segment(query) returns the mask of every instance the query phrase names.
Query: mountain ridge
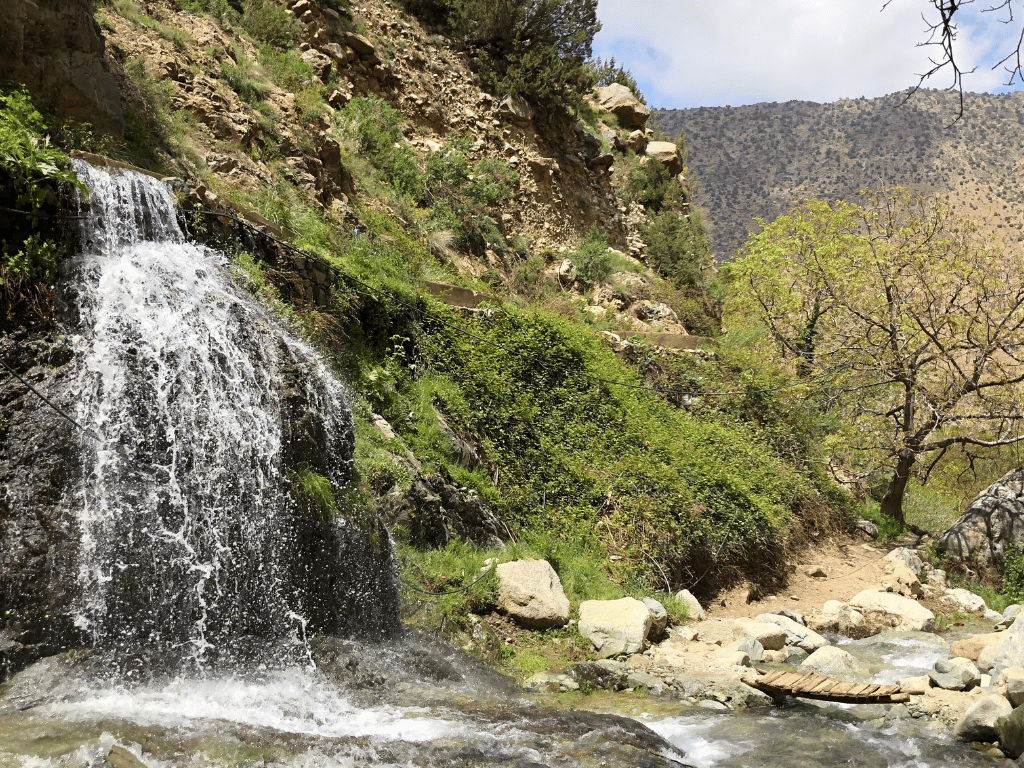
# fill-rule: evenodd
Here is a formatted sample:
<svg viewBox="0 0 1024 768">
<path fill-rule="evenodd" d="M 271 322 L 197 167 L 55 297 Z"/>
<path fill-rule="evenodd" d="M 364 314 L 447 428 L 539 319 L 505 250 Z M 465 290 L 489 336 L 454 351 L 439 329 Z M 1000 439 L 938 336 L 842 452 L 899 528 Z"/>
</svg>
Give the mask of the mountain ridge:
<svg viewBox="0 0 1024 768">
<path fill-rule="evenodd" d="M 705 211 L 711 227 L 712 247 L 719 262 L 730 261 L 756 227 L 755 217 L 771 221 L 801 199 L 854 199 L 863 188 L 900 185 L 915 193 L 949 198 L 956 212 L 974 217 L 984 234 L 994 234 L 1005 247 L 1024 240 L 1024 215 L 1013 207 L 1024 202 L 1024 195 L 1011 183 L 1024 169 L 1024 94 L 964 94 L 964 115 L 957 119 L 958 93 L 922 89 L 908 98 L 906 91 L 872 99 L 848 99 L 822 104 L 804 101 L 761 103 L 737 107 L 707 107 L 652 111 L 652 121 L 671 137 L 683 131 L 689 152 L 689 166 L 701 182 L 696 201 Z"/>
</svg>

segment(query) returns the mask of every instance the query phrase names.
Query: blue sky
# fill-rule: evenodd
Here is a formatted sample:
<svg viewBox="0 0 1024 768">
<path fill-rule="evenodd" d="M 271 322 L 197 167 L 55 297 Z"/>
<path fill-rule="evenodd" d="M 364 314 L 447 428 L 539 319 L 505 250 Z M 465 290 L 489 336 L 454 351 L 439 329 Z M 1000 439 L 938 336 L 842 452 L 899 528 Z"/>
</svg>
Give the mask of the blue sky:
<svg viewBox="0 0 1024 768">
<path fill-rule="evenodd" d="M 598 15 L 604 27 L 594 40 L 594 54 L 606 59 L 613 56 L 633 73 L 649 105 L 661 108 L 737 105 L 796 99 L 825 102 L 846 98 L 875 97 L 905 89 L 917 83 L 917 75 L 929 69 L 928 57 L 940 54 L 937 48 L 917 45 L 927 38 L 925 18 L 937 17 L 929 0 L 894 0 L 883 10 L 883 0 L 599 0 Z M 1003 24 L 1007 12 L 979 13 L 1002 0 L 977 0 L 960 19 L 956 53 L 964 70 L 976 67 L 975 73 L 964 77 L 965 91 L 996 93 L 1021 87 L 1006 88 L 1007 73 L 990 67 L 1014 48 L 1021 30 L 1020 23 Z M 925 85 L 931 88 L 946 88 L 951 75 L 940 73 Z M 1017 0 L 1019 17 L 1024 18 L 1024 0 Z"/>
</svg>

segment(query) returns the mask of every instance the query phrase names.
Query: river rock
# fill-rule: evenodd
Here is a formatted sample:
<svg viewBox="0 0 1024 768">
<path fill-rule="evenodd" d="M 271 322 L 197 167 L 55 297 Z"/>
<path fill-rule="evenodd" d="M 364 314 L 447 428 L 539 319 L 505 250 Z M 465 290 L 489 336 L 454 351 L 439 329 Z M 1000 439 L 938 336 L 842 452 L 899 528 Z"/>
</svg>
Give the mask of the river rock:
<svg viewBox="0 0 1024 768">
<path fill-rule="evenodd" d="M 911 695 L 924 695 L 931 686 L 931 677 L 928 675 L 915 676 L 917 677 L 902 678 L 898 682 L 902 692 Z"/>
<path fill-rule="evenodd" d="M 1020 707 L 1024 702 L 1024 668 L 1018 667 L 1008 667 L 1001 671 L 996 681 L 996 684 L 1005 688 L 1007 698 L 1014 707 Z"/>
<path fill-rule="evenodd" d="M 668 624 L 668 613 L 664 606 L 658 601 L 649 597 L 644 597 L 643 602 L 647 607 L 650 613 L 652 621 L 648 636 L 648 639 L 655 641 L 660 640 L 665 634 Z"/>
<path fill-rule="evenodd" d="M 929 672 L 929 676 L 935 687 L 956 691 L 969 690 L 979 685 L 981 681 L 981 675 L 978 669 L 971 660 L 964 658 L 941 659 L 935 663 L 934 669 Z"/>
<path fill-rule="evenodd" d="M 987 694 L 980 697 L 971 704 L 955 725 L 953 732 L 954 737 L 967 741 L 994 741 L 999 737 L 996 725 L 999 718 L 1009 715 L 1014 710 L 1006 698 L 998 694 Z"/>
<path fill-rule="evenodd" d="M 565 673 L 581 686 L 604 690 L 622 690 L 626 689 L 629 671 L 625 664 L 608 659 L 603 659 L 598 661 L 577 663 L 568 667 Z"/>
<path fill-rule="evenodd" d="M 869 668 L 845 650 L 832 646 L 825 646 L 816 650 L 801 663 L 799 668 L 803 671 L 810 671 L 847 681 L 858 681 L 866 678 L 870 673 Z"/>
<path fill-rule="evenodd" d="M 585 601 L 580 604 L 580 615 L 578 627 L 580 634 L 589 640 L 597 653 L 602 659 L 623 654 L 635 653 L 643 648 L 644 640 L 648 635 L 652 621 L 650 612 L 645 604 L 631 597 L 625 597 L 618 600 L 605 601 L 595 600 Z"/>
<path fill-rule="evenodd" d="M 691 621 L 702 621 L 706 618 L 706 614 L 699 602 L 689 591 L 684 589 L 677 592 L 675 597 L 686 605 L 688 610 L 688 616 Z"/>
<path fill-rule="evenodd" d="M 781 651 L 785 647 L 788 635 L 784 628 L 774 623 L 760 621 L 742 617 L 735 620 L 735 624 L 742 635 L 758 643 L 765 650 Z"/>
<path fill-rule="evenodd" d="M 999 640 L 988 645 L 980 653 L 977 662 L 979 669 L 984 672 L 989 671 L 998 665 L 1004 667 L 1024 667 L 1024 622 L 1015 621 L 1007 630 L 1001 633 Z"/>
<path fill-rule="evenodd" d="M 813 630 L 785 616 L 774 614 L 762 614 L 756 617 L 756 621 L 774 624 L 785 630 L 787 635 L 786 645 L 795 646 L 807 652 L 812 653 L 822 647 L 829 645 L 828 640 Z"/>
<path fill-rule="evenodd" d="M 569 620 L 569 603 L 556 572 L 546 560 L 526 559 L 500 564 L 496 568 L 498 583 L 498 607 L 521 625 L 531 628 L 547 628 L 564 626 Z"/>
<path fill-rule="evenodd" d="M 967 658 L 977 663 L 981 654 L 984 649 L 990 645 L 999 641 L 1003 638 L 1003 633 L 987 633 L 985 634 L 975 635 L 955 642 L 951 644 L 950 651 L 951 656 Z"/>
<path fill-rule="evenodd" d="M 632 129 L 643 129 L 650 116 L 650 111 L 640 102 L 629 88 L 619 83 L 613 83 L 607 86 L 597 89 L 596 93 L 598 104 L 605 110 L 615 115 L 621 127 Z"/>
<path fill-rule="evenodd" d="M 893 592 L 911 598 L 920 597 L 925 593 L 916 573 L 902 562 L 895 562 L 890 566 L 891 578 L 883 585 L 886 591 Z"/>
<path fill-rule="evenodd" d="M 869 621 L 876 621 L 884 626 L 903 631 L 920 631 L 929 632 L 934 629 L 935 618 L 933 613 L 915 601 L 897 594 L 872 590 L 864 590 L 850 600 L 850 604 L 861 609 Z"/>
<path fill-rule="evenodd" d="M 958 521 L 939 537 L 937 543 L 948 553 L 962 559 L 973 557 L 982 563 L 1001 561 L 1007 545 L 1024 545 L 1024 470 L 1015 470 L 1008 473 L 987 488 L 972 501 Z"/>
<path fill-rule="evenodd" d="M 830 600 L 823 605 L 819 616 L 813 617 L 808 621 L 808 625 L 817 632 L 836 631 L 846 635 L 852 634 L 854 630 L 864 624 L 864 618 L 860 610 L 840 601 Z"/>
<path fill-rule="evenodd" d="M 107 754 L 106 761 L 112 768 L 148 768 L 147 764 L 137 756 L 126 748 L 119 745 L 115 744 Z"/>
<path fill-rule="evenodd" d="M 940 598 L 941 602 L 959 607 L 969 611 L 978 613 L 984 612 L 987 608 L 983 598 L 968 590 L 960 588 L 948 589 L 945 595 Z"/>
<path fill-rule="evenodd" d="M 1008 758 L 1015 759 L 1024 754 L 1024 707 L 1018 707 L 1008 714 L 999 718 L 996 722 L 996 729 L 1001 749 Z"/>
<path fill-rule="evenodd" d="M 580 686 L 570 675 L 550 672 L 538 672 L 524 681 L 523 686 L 526 690 L 533 692 L 564 693 L 579 690 Z"/>
<path fill-rule="evenodd" d="M 926 584 L 939 588 L 944 589 L 947 587 L 946 580 L 947 575 L 945 570 L 940 569 L 930 569 L 926 575 Z"/>
</svg>

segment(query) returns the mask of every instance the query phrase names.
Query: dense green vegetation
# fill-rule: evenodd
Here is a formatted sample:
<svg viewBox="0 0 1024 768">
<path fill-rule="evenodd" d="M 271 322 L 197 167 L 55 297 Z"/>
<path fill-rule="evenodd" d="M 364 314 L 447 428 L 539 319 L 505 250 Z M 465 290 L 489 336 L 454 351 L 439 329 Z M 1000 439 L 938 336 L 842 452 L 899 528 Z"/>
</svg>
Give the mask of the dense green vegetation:
<svg viewBox="0 0 1024 768">
<path fill-rule="evenodd" d="M 52 296 L 46 284 L 54 279 L 59 260 L 67 248 L 67 237 L 61 237 L 51 216 L 58 208 L 59 196 L 80 184 L 65 155 L 51 146 L 48 129 L 43 117 L 34 107 L 28 94 L 21 90 L 0 91 L 0 224 L 0 325 L 18 321 L 41 322 L 52 312 Z"/>
</svg>

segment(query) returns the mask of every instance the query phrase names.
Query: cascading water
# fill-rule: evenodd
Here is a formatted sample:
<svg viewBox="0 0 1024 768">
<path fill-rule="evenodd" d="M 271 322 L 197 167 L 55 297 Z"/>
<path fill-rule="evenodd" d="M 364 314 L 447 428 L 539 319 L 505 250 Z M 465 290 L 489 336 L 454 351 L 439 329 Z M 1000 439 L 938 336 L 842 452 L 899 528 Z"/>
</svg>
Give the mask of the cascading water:
<svg viewBox="0 0 1024 768">
<path fill-rule="evenodd" d="M 81 531 L 78 579 L 82 598 L 74 622 L 99 647 L 171 650 L 199 665 L 240 652 L 256 638 L 301 648 L 310 630 L 380 635 L 397 631 L 396 599 L 387 536 L 375 522 L 329 521 L 301 509 L 288 490 L 297 470 L 313 470 L 340 490 L 349 480 L 352 450 L 352 424 L 346 394 L 314 352 L 282 329 L 260 304 L 236 287 L 225 255 L 187 243 L 178 225 L 170 191 L 160 181 L 132 172 L 109 172 L 77 160 L 76 171 L 91 191 L 83 206 L 82 255 L 77 261 L 77 310 L 83 342 L 78 419 L 100 438 L 82 437 L 83 477 L 76 503 Z"/>
</svg>

